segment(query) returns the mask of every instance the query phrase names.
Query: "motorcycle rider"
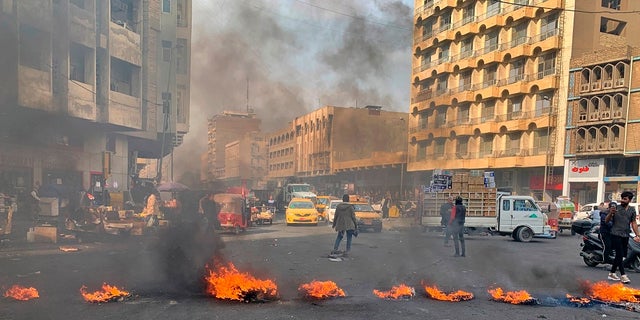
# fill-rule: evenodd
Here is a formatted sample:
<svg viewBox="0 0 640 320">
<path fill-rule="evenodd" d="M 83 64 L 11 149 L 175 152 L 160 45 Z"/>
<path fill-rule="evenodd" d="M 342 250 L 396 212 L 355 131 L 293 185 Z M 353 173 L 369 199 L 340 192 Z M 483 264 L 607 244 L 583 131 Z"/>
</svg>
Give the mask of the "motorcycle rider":
<svg viewBox="0 0 640 320">
<path fill-rule="evenodd" d="M 605 218 L 605 222 L 613 222 L 611 230 L 611 238 L 612 246 L 615 251 L 615 258 L 608 277 L 609 280 L 620 281 L 623 283 L 629 283 L 630 281 L 628 277 L 625 273 L 622 261 L 627 252 L 630 229 L 632 229 L 635 235 L 633 240 L 640 243 L 640 237 L 639 235 L 635 209 L 629 205 L 634 195 L 630 191 L 626 191 L 621 194 L 620 205 L 612 207 Z M 616 276 L 616 271 L 619 267 L 620 273 L 620 277 Z"/>
<path fill-rule="evenodd" d="M 611 243 L 611 230 L 613 223 L 612 221 L 608 222 L 605 221 L 608 214 L 609 210 L 614 210 L 617 205 L 615 202 L 610 202 L 606 211 L 603 204 L 601 204 L 599 212 L 600 220 L 600 237 L 603 244 L 604 249 L 603 256 L 603 263 L 608 264 L 612 264 L 611 257 L 612 248 Z"/>
</svg>

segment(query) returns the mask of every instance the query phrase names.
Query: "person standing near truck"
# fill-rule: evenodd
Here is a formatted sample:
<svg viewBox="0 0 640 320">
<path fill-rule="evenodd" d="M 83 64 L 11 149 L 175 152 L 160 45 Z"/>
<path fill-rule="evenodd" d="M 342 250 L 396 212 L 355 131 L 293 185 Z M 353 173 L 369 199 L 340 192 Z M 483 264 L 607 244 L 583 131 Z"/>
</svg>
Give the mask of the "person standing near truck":
<svg viewBox="0 0 640 320">
<path fill-rule="evenodd" d="M 455 251 L 454 257 L 466 257 L 464 235 L 464 227 L 466 212 L 466 208 L 462 202 L 462 198 L 458 196 L 455 200 L 455 206 L 452 207 L 450 218 L 448 225 L 448 229 L 451 229 L 451 234 L 453 235 L 453 239 Z"/>
<path fill-rule="evenodd" d="M 440 208 L 441 222 L 440 222 L 444 232 L 444 246 L 449 246 L 449 240 L 451 236 L 450 228 L 448 227 L 449 223 L 449 220 L 453 206 L 453 198 L 448 196 L 447 202 L 443 203 Z"/>
<path fill-rule="evenodd" d="M 608 280 L 619 281 L 623 283 L 631 282 L 625 272 L 622 262 L 627 253 L 629 236 L 631 228 L 635 234 L 633 240 L 640 243 L 640 238 L 637 225 L 635 209 L 629 204 L 633 198 L 633 193 L 626 191 L 621 194 L 621 200 L 619 205 L 611 208 L 608 213 L 605 219 L 606 222 L 614 221 L 611 230 L 611 238 L 612 246 L 615 251 L 614 261 L 608 276 Z M 619 267 L 620 277 L 616 276 L 616 271 Z"/>
</svg>

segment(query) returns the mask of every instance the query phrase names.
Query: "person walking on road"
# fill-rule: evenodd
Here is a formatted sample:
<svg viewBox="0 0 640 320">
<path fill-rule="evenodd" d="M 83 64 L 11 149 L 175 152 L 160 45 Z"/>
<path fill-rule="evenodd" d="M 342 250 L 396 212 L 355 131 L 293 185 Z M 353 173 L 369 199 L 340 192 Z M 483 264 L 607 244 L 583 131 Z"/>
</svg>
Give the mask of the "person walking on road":
<svg viewBox="0 0 640 320">
<path fill-rule="evenodd" d="M 350 253 L 352 239 L 353 235 L 357 236 L 357 222 L 355 214 L 355 209 L 353 205 L 349 203 L 349 194 L 344 194 L 342 200 L 343 202 L 337 205 L 332 226 L 338 233 L 333 248 L 332 254 L 336 254 L 340 253 L 338 250 L 341 242 L 346 232 L 347 238 L 345 256 Z"/>
<path fill-rule="evenodd" d="M 611 235 L 612 221 L 606 222 L 606 217 L 610 210 L 614 210 L 617 205 L 615 202 L 610 202 L 606 210 L 603 203 L 601 203 L 598 212 L 600 220 L 600 234 L 601 240 L 603 244 L 604 249 L 603 256 L 603 263 L 613 263 L 610 258 L 612 252 Z"/>
<path fill-rule="evenodd" d="M 449 241 L 451 237 L 451 235 L 450 228 L 448 228 L 449 220 L 453 206 L 453 199 L 452 197 L 448 197 L 447 202 L 443 203 L 440 208 L 441 222 L 441 226 L 443 227 L 444 235 L 444 246 L 447 246 L 446 247 L 450 246 Z"/>
<path fill-rule="evenodd" d="M 608 280 L 619 281 L 623 283 L 631 282 L 625 272 L 622 262 L 627 253 L 629 236 L 631 228 L 635 234 L 633 240 L 640 243 L 640 234 L 638 231 L 638 226 L 636 220 L 636 212 L 634 208 L 629 205 L 634 195 L 630 191 L 626 191 L 621 194 L 620 204 L 611 208 L 608 213 L 605 219 L 606 222 L 613 222 L 611 230 L 611 240 L 612 246 L 615 251 L 615 255 L 612 267 L 608 276 Z M 620 272 L 620 278 L 616 274 L 617 268 Z"/>
<path fill-rule="evenodd" d="M 461 196 L 455 199 L 455 206 L 453 206 L 448 224 L 448 228 L 451 229 L 451 233 L 453 237 L 455 252 L 454 257 L 465 257 L 466 255 L 465 249 L 464 232 L 464 227 L 466 212 L 466 207 L 463 205 Z"/>
<path fill-rule="evenodd" d="M 37 219 L 41 211 L 40 204 L 41 199 L 39 195 L 40 193 L 40 182 L 38 181 L 36 182 L 35 182 L 34 186 L 30 194 L 31 198 L 31 213 L 34 220 L 38 220 Z"/>
<path fill-rule="evenodd" d="M 383 219 L 388 219 L 389 217 L 389 211 L 391 207 L 391 198 L 389 194 L 387 192 L 387 194 L 383 199 L 381 204 L 382 216 Z"/>
</svg>

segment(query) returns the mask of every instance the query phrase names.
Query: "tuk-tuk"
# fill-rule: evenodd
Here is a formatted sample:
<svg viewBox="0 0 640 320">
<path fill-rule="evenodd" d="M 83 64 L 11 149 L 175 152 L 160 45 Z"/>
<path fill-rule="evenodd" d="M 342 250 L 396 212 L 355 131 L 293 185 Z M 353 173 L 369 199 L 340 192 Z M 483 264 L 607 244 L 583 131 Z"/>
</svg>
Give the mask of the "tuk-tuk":
<svg viewBox="0 0 640 320">
<path fill-rule="evenodd" d="M 214 195 L 214 200 L 218 205 L 220 209 L 218 216 L 220 227 L 224 230 L 231 230 L 238 234 L 242 231 L 245 231 L 249 224 L 249 217 L 247 213 L 244 198 L 239 194 L 232 194 L 224 193 Z"/>
<path fill-rule="evenodd" d="M 272 224 L 273 220 L 274 211 L 270 208 L 263 204 L 261 207 L 252 207 L 252 210 L 251 221 L 255 223 L 255 224 L 262 225 L 267 223 Z"/>
</svg>

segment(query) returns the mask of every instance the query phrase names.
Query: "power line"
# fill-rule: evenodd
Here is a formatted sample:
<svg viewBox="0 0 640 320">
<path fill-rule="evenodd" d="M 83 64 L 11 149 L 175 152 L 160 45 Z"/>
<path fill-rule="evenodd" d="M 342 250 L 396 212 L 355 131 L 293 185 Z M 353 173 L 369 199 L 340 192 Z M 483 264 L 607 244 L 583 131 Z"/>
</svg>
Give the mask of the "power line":
<svg viewBox="0 0 640 320">
<path fill-rule="evenodd" d="M 554 7 L 547 7 L 536 5 L 527 4 L 523 4 L 502 0 L 494 0 L 495 2 L 512 5 L 516 6 L 536 8 L 552 10 L 558 10 L 568 12 L 584 13 L 593 14 L 627 14 L 640 13 L 640 10 L 624 11 L 617 10 L 615 11 L 607 11 L 603 10 L 599 11 L 593 11 L 577 9 L 562 8 Z"/>
</svg>

